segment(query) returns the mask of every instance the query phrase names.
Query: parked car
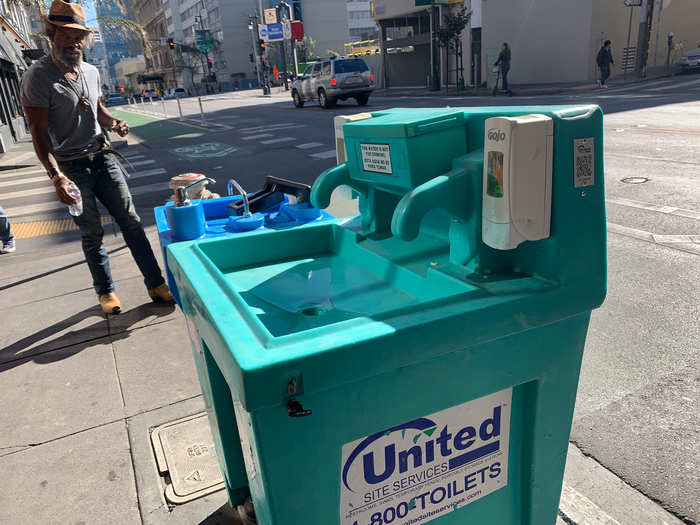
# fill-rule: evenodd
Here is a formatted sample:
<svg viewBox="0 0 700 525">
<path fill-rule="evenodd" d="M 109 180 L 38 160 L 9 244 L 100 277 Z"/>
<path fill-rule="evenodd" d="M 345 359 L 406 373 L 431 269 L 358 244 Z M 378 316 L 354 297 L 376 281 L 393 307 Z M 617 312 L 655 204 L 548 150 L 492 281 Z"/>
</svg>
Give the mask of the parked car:
<svg viewBox="0 0 700 525">
<path fill-rule="evenodd" d="M 156 93 L 154 89 L 145 89 L 142 95 L 144 99 L 149 98 L 154 98 L 156 97 Z"/>
<path fill-rule="evenodd" d="M 173 87 L 165 89 L 165 99 L 183 98 L 187 96 L 187 91 L 183 88 L 171 88 Z"/>
<path fill-rule="evenodd" d="M 700 44 L 698 47 L 692 50 L 688 51 L 685 55 L 680 58 L 679 63 L 682 71 L 696 70 L 700 69 Z"/>
<path fill-rule="evenodd" d="M 306 101 L 318 100 L 322 108 L 332 108 L 338 100 L 355 99 L 360 106 L 366 105 L 372 92 L 375 88 L 375 78 L 368 66 L 362 58 L 348 57 L 336 57 L 336 58 L 320 60 L 308 66 L 303 75 L 293 82 L 291 88 L 291 95 L 296 107 L 301 108 Z"/>
<path fill-rule="evenodd" d="M 111 106 L 123 104 L 125 100 L 121 93 L 109 93 L 105 98 L 105 106 Z"/>
</svg>

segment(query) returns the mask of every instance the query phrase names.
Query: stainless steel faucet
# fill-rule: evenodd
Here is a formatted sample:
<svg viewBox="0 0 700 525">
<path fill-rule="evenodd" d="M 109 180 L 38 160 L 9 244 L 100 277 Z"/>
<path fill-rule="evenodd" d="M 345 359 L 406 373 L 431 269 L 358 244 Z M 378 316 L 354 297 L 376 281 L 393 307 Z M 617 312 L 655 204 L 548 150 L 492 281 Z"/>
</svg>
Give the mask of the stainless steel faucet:
<svg viewBox="0 0 700 525">
<path fill-rule="evenodd" d="M 175 204 L 176 207 L 187 206 L 191 204 L 191 202 L 187 194 L 187 190 L 205 182 L 217 183 L 214 179 L 207 177 L 198 180 L 187 186 L 181 186 L 177 187 L 175 191 L 176 195 L 176 199 Z"/>
<path fill-rule="evenodd" d="M 249 210 L 249 202 L 248 197 L 245 191 L 235 179 L 230 179 L 227 184 L 227 190 L 228 196 L 232 196 L 234 187 L 241 196 L 243 200 L 244 209 L 243 216 L 246 217 L 250 216 L 251 214 Z"/>
</svg>

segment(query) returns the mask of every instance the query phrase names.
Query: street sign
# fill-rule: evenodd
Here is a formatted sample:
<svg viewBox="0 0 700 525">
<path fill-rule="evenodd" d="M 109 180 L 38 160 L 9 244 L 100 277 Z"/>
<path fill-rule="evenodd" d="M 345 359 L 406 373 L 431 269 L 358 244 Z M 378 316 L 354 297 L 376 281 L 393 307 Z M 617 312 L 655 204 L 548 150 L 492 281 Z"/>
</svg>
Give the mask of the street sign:
<svg viewBox="0 0 700 525">
<path fill-rule="evenodd" d="M 272 42 L 279 41 L 284 41 L 284 36 L 282 24 L 267 24 L 268 41 Z"/>
<path fill-rule="evenodd" d="M 285 19 L 282 24 L 283 26 L 283 35 L 285 40 L 290 40 L 292 37 L 291 21 L 289 19 Z"/>
<path fill-rule="evenodd" d="M 258 27 L 259 38 L 263 40 L 268 41 L 268 32 L 267 25 L 261 24 L 259 24 Z"/>
<path fill-rule="evenodd" d="M 196 46 L 201 50 L 209 50 L 213 49 L 213 43 L 211 35 L 211 31 L 207 29 L 201 30 L 195 30 L 195 38 Z"/>
<path fill-rule="evenodd" d="M 642 0 L 624 0 L 624 5 L 627 7 L 638 7 L 642 5 Z"/>
<path fill-rule="evenodd" d="M 304 31 L 303 22 L 296 20 L 292 21 L 291 20 L 292 39 L 298 41 L 302 41 L 304 38 Z"/>
<path fill-rule="evenodd" d="M 265 9 L 264 12 L 264 20 L 266 24 L 276 24 L 277 22 L 277 14 L 276 9 L 272 8 L 270 9 Z"/>
</svg>

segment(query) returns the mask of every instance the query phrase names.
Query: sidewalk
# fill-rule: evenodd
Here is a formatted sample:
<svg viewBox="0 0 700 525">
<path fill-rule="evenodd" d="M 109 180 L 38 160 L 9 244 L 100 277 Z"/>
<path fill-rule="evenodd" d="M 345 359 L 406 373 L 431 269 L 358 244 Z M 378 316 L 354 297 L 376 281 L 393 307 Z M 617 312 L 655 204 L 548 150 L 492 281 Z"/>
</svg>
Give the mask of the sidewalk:
<svg viewBox="0 0 700 525">
<path fill-rule="evenodd" d="M 223 490 L 181 505 L 169 506 L 164 497 L 165 478 L 159 473 L 150 438 L 151 428 L 205 411 L 183 314 L 177 307 L 153 305 L 147 297 L 140 274 L 120 237 L 104 236 L 124 313 L 117 316 L 103 316 L 97 305 L 77 239 L 39 251 L 24 251 L 20 245 L 16 254 L 0 257 L 0 318 L 4 319 L 0 339 L 0 375 L 3 387 L 0 403 L 0 470 L 6 474 L 0 478 L 0 523 L 91 523 L 123 525 L 221 524 L 242 525 L 235 510 L 229 508 Z M 682 523 L 571 445 L 568 457 L 566 480 L 558 524 Z M 333 204 L 336 215 L 353 212 L 356 201 Z M 148 232 L 153 247 L 158 245 L 156 231 Z M 615 517 L 604 506 L 615 500 Z"/>
<path fill-rule="evenodd" d="M 481 97 L 492 96 L 492 88 L 480 88 L 466 87 L 462 90 L 458 90 L 456 86 L 450 85 L 447 91 L 444 86 L 438 92 L 422 87 L 395 87 L 378 89 L 374 91 L 373 96 L 387 97 L 391 96 L 418 97 L 436 97 L 440 96 L 453 97 L 469 97 L 476 96 Z M 600 89 L 597 82 L 584 81 L 586 82 L 528 84 L 509 84 L 515 96 L 537 96 L 571 94 L 589 90 Z M 610 88 L 636 84 L 642 84 L 649 81 L 672 76 L 675 72 L 667 73 L 664 67 L 658 67 L 648 70 L 646 78 L 641 78 L 635 74 L 629 73 L 626 78 L 620 77 L 611 78 L 608 82 Z"/>
</svg>

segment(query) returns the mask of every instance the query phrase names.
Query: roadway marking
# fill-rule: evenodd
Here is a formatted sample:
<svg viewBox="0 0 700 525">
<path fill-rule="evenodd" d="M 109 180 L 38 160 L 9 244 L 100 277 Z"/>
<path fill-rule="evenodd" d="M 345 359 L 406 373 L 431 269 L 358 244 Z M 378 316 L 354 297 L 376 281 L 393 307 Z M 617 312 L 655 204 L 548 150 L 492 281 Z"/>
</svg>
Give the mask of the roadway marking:
<svg viewBox="0 0 700 525">
<path fill-rule="evenodd" d="M 333 150 L 329 150 L 322 152 L 314 154 L 312 154 L 309 156 L 319 159 L 324 159 L 335 158 L 336 156 L 336 151 L 334 148 Z"/>
<path fill-rule="evenodd" d="M 6 206 L 5 209 L 8 217 L 12 218 L 24 215 L 30 215 L 38 213 L 42 213 L 66 208 L 66 205 L 63 204 L 56 200 L 56 201 L 42 203 L 16 207 L 12 207 Z"/>
<path fill-rule="evenodd" d="M 149 160 L 143 160 L 134 162 L 130 162 L 131 165 L 135 167 L 139 166 L 150 165 L 148 164 L 153 164 L 157 161 L 151 159 Z"/>
<path fill-rule="evenodd" d="M 271 137 L 274 135 L 267 133 L 269 134 L 261 134 L 242 137 L 242 140 L 250 140 L 262 138 Z"/>
<path fill-rule="evenodd" d="M 121 155 L 131 161 L 132 160 L 142 159 L 146 156 L 142 154 L 131 155 L 129 154 L 123 154 L 125 155 Z"/>
<path fill-rule="evenodd" d="M 154 168 L 156 169 L 145 170 L 136 172 L 129 174 L 129 179 L 144 177 L 149 176 L 165 174 L 166 170 L 163 168 Z"/>
<path fill-rule="evenodd" d="M 306 127 L 302 124 L 286 123 L 281 123 L 279 124 L 261 125 L 253 127 L 239 129 L 241 130 L 238 131 L 245 132 L 272 131 L 291 128 Z"/>
<path fill-rule="evenodd" d="M 160 191 L 167 192 L 168 196 L 172 195 L 172 190 L 169 188 L 167 180 L 163 182 L 156 183 L 130 188 L 130 193 L 134 196 Z"/>
<path fill-rule="evenodd" d="M 634 89 L 640 89 L 640 87 L 647 88 L 651 86 L 659 86 L 674 81 L 669 79 L 665 79 L 663 80 L 651 81 L 647 83 L 635 83 L 629 86 L 622 87 L 616 88 L 610 88 L 606 89 L 606 92 L 611 93 L 617 93 Z"/>
<path fill-rule="evenodd" d="M 700 235 L 659 235 L 614 223 L 608 222 L 607 227 L 608 232 L 638 239 L 643 241 L 662 246 L 697 255 L 700 255 Z M 680 244 L 684 246 L 675 246 Z"/>
<path fill-rule="evenodd" d="M 52 194 L 56 192 L 53 186 L 47 186 L 45 187 L 37 188 L 28 190 L 24 190 L 7 193 L 4 193 L 2 196 L 3 200 L 7 200 L 15 198 L 47 194 Z"/>
<path fill-rule="evenodd" d="M 668 86 L 653 88 L 649 91 L 663 91 L 682 87 L 691 85 L 700 84 L 700 79 L 695 79 L 689 81 L 673 84 Z"/>
<path fill-rule="evenodd" d="M 301 144 L 296 146 L 297 148 L 302 149 L 310 149 L 325 145 L 322 143 L 315 142 L 311 142 L 309 143 Z"/>
<path fill-rule="evenodd" d="M 286 137 L 282 138 L 272 139 L 269 140 L 261 141 L 262 144 L 271 144 L 285 142 L 286 142 L 297 140 L 291 137 Z"/>
<path fill-rule="evenodd" d="M 559 511 L 569 523 L 592 525 L 621 525 L 619 522 L 604 512 L 603 510 L 590 500 L 570 486 L 564 483 L 562 489 L 559 505 Z"/>
<path fill-rule="evenodd" d="M 0 161 L 0 165 L 5 166 L 14 165 L 19 163 L 31 157 L 35 156 L 35 151 L 26 152 L 15 155 L 13 152 L 6 153 L 4 157 Z"/>
<path fill-rule="evenodd" d="M 0 187 L 10 187 L 23 184 L 44 181 L 48 181 L 48 177 L 45 175 L 43 176 L 33 177 L 25 179 L 18 179 L 2 182 L 0 182 Z"/>
<path fill-rule="evenodd" d="M 618 198 L 607 198 L 606 202 L 619 205 L 647 210 L 662 213 L 700 220 L 700 211 L 690 210 L 680 208 L 671 206 L 658 205 L 630 199 Z"/>
</svg>

